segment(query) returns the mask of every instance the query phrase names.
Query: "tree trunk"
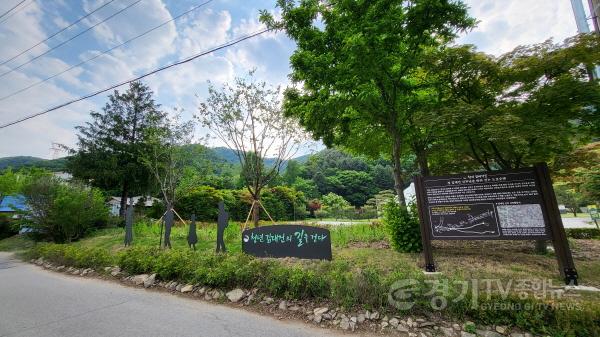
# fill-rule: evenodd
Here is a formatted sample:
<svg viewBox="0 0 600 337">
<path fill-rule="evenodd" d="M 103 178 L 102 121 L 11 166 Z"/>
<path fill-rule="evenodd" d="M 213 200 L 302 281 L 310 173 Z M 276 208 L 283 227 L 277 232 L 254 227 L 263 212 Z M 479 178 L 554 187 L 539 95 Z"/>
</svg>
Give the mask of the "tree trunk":
<svg viewBox="0 0 600 337">
<path fill-rule="evenodd" d="M 429 168 L 428 165 L 428 158 L 426 150 L 420 149 L 419 149 L 415 151 L 420 171 L 421 176 L 429 176 L 430 174 Z"/>
<path fill-rule="evenodd" d="M 122 186 L 122 190 L 120 204 L 119 217 L 125 218 L 127 202 L 128 194 L 129 190 L 128 181 L 125 181 Z"/>
<path fill-rule="evenodd" d="M 547 244 L 546 240 L 536 240 L 535 252 L 539 254 L 547 254 Z"/>
<path fill-rule="evenodd" d="M 260 212 L 260 207 L 259 199 L 257 198 L 253 200 L 254 204 L 254 206 L 252 210 L 252 215 L 253 223 L 255 228 L 259 226 Z"/>
<path fill-rule="evenodd" d="M 397 132 L 392 134 L 393 140 L 394 138 L 392 153 L 393 166 L 394 182 L 395 182 L 394 187 L 399 200 L 401 206 L 406 206 L 406 201 L 403 193 L 404 187 L 404 181 L 402 176 L 401 157 L 401 141 L 400 136 Z"/>
</svg>

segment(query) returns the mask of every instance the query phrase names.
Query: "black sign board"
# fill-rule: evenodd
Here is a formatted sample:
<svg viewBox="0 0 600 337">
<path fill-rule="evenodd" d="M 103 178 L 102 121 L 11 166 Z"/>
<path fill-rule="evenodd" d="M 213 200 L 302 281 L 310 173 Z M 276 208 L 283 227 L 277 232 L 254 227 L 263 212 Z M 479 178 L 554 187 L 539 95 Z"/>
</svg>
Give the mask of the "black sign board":
<svg viewBox="0 0 600 337">
<path fill-rule="evenodd" d="M 300 225 L 273 225 L 271 226 L 265 226 L 244 230 L 242 234 L 242 250 L 246 253 L 258 257 L 292 257 L 308 259 L 317 259 L 332 260 L 330 232 L 326 229 L 317 227 Z"/>
<path fill-rule="evenodd" d="M 537 240 L 552 239 L 561 271 L 567 283 L 577 283 L 577 273 L 575 269 L 546 165 L 540 164 L 534 167 L 508 171 L 481 172 L 443 176 L 415 177 L 415 185 L 426 266 L 426 271 L 436 271 L 431 250 L 431 240 Z"/>
<path fill-rule="evenodd" d="M 549 239 L 548 231 L 542 210 L 542 201 L 536 179 L 535 172 L 531 169 L 515 171 L 475 173 L 436 177 L 423 177 L 422 184 L 425 194 L 425 204 L 431 236 L 431 240 L 482 239 L 486 240 L 495 239 Z"/>
</svg>

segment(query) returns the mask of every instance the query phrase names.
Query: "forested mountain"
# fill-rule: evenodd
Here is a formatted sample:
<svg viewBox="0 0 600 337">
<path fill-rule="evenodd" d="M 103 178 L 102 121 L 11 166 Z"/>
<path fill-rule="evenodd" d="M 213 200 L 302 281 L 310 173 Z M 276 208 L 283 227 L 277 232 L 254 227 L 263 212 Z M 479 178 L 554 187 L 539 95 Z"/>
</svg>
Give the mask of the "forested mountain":
<svg viewBox="0 0 600 337">
<path fill-rule="evenodd" d="M 9 157 L 0 158 L 0 171 L 10 167 L 14 169 L 18 169 L 24 167 L 34 167 L 43 168 L 47 169 L 51 171 L 61 171 L 65 170 L 66 158 L 60 158 L 52 160 L 29 156 L 15 156 Z"/>
<path fill-rule="evenodd" d="M 9 168 L 18 169 L 24 167 L 33 167 L 44 168 L 53 171 L 62 171 L 66 170 L 67 157 L 50 160 L 31 156 L 13 156 L 0 158 L 0 171 Z M 239 164 L 237 157 L 234 151 L 224 147 L 210 148 L 210 151 L 205 154 L 211 158 L 209 159 L 235 165 Z M 303 164 L 311 155 L 304 155 L 293 159 Z M 267 166 L 272 165 L 275 159 L 267 158 L 265 162 Z"/>
</svg>

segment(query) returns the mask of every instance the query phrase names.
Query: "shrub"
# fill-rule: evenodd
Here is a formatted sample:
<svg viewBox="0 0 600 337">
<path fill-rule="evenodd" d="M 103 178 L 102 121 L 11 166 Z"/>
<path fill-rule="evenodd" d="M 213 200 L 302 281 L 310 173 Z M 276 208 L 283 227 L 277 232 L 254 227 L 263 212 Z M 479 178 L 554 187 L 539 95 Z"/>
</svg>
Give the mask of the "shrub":
<svg viewBox="0 0 600 337">
<path fill-rule="evenodd" d="M 391 201 L 386 204 L 384 211 L 383 221 L 391 243 L 392 247 L 399 252 L 419 252 L 422 250 L 422 246 L 419 222 L 417 218 L 410 213 L 405 207 L 401 207 L 398 203 Z"/>
<path fill-rule="evenodd" d="M 180 196 L 175 206 L 179 213 L 185 218 L 189 219 L 192 214 L 196 214 L 196 219 L 207 221 L 216 219 L 218 214 L 218 210 L 217 206 L 219 201 L 224 199 L 221 194 L 216 188 L 208 186 L 199 186 L 186 193 L 185 195 Z"/>
<path fill-rule="evenodd" d="M 23 188 L 29 209 L 22 221 L 25 225 L 33 228 L 37 235 L 58 243 L 70 242 L 78 239 L 97 228 L 105 226 L 108 221 L 109 213 L 102 194 L 99 190 L 80 184 L 65 183 L 52 176 L 44 176 L 32 182 Z"/>
<path fill-rule="evenodd" d="M 576 239 L 600 239 L 600 230 L 596 228 L 567 228 L 565 230 L 568 237 Z"/>
</svg>

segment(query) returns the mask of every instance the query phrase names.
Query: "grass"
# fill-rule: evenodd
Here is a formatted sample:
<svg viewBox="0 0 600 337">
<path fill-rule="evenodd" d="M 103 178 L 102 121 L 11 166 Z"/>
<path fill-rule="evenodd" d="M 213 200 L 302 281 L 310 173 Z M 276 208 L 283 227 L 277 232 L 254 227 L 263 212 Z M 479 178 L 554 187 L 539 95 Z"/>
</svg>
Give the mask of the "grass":
<svg viewBox="0 0 600 337">
<path fill-rule="evenodd" d="M 588 213 L 582 213 L 578 212 L 576 218 L 579 218 L 590 219 L 590 214 Z M 560 215 L 562 216 L 560 217 L 565 218 L 574 218 L 576 217 L 572 214 L 574 213 L 564 213 Z"/>
<path fill-rule="evenodd" d="M 375 307 L 382 301 L 381 292 L 385 295 L 392 281 L 405 278 L 423 279 L 423 265 L 421 253 L 398 253 L 390 248 L 382 224 L 361 223 L 343 226 L 330 226 L 333 256 L 333 262 L 290 259 L 251 259 L 241 254 L 240 223 L 230 223 L 225 232 L 225 243 L 230 254 L 222 256 L 213 254 L 216 244 L 216 223 L 197 223 L 197 251 L 191 253 L 186 240 L 188 227 L 181 224 L 173 228 L 171 238 L 172 250 L 158 252 L 160 228 L 154 224 L 141 222 L 134 225 L 134 246 L 126 249 L 123 244 L 124 232 L 122 228 L 102 229 L 77 242 L 67 245 L 39 245 L 46 256 L 56 256 L 64 261 L 83 266 L 106 263 L 129 263 L 129 269 L 138 272 L 157 272 L 164 277 L 171 277 L 218 286 L 258 286 L 274 295 L 293 298 L 320 297 L 350 305 L 360 304 Z M 534 254 L 534 243 L 529 241 L 434 241 L 434 260 L 443 280 L 453 282 L 477 279 L 482 289 L 486 279 L 498 280 L 502 285 L 520 280 L 541 280 L 555 286 L 562 285 L 555 256 Z M 600 240 L 586 240 L 570 239 L 573 255 L 583 284 L 600 287 Z M 516 324 L 531 327 L 541 323 L 524 318 L 513 318 L 514 313 L 483 313 L 458 306 L 452 310 L 457 315 L 467 315 L 489 325 L 497 318 L 509 325 Z M 595 316 L 600 310 L 600 294 L 588 294 L 578 297 L 564 297 L 558 301 L 566 303 L 578 302 Z M 21 236 L 0 240 L 0 250 L 26 250 L 35 245 Z M 381 294 L 374 297 L 373 291 Z M 526 319 L 517 322 L 511 319 Z"/>
</svg>

